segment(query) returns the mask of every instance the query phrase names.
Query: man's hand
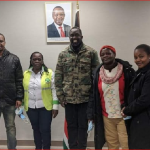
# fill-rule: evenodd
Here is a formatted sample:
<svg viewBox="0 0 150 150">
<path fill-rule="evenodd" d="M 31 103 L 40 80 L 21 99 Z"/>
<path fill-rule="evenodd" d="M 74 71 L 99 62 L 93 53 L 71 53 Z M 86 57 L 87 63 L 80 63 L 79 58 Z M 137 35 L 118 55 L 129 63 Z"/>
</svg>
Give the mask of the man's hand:
<svg viewBox="0 0 150 150">
<path fill-rule="evenodd" d="M 92 121 L 93 124 L 94 122 L 94 120 L 89 120 L 88 121 L 88 125 L 90 121 Z"/>
<path fill-rule="evenodd" d="M 88 120 L 88 128 L 87 133 L 88 133 L 93 129 L 94 125 L 93 120 Z"/>
<path fill-rule="evenodd" d="M 121 111 L 121 114 L 123 118 L 124 118 L 128 117 L 123 113 L 123 111 L 125 108 L 124 106 Z"/>
<path fill-rule="evenodd" d="M 58 110 L 52 110 L 52 117 L 55 118 L 58 114 Z"/>
<path fill-rule="evenodd" d="M 61 106 L 64 107 L 66 107 L 64 106 L 68 103 L 66 102 L 60 102 Z"/>
<path fill-rule="evenodd" d="M 22 102 L 17 100 L 16 103 L 16 108 L 19 108 L 21 106 Z"/>
</svg>

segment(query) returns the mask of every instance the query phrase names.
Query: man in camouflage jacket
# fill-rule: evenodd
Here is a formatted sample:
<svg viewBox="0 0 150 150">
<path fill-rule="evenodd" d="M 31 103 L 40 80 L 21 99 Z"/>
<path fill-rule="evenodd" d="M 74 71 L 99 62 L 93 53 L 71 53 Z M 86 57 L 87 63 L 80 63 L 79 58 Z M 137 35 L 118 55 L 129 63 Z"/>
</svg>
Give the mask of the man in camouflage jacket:
<svg viewBox="0 0 150 150">
<path fill-rule="evenodd" d="M 59 54 L 58 60 L 55 73 L 55 83 L 57 96 L 62 106 L 65 107 L 65 115 L 68 127 L 68 133 L 69 137 L 68 141 L 70 150 L 71 149 L 86 149 L 87 139 L 87 131 L 88 123 L 86 115 L 87 106 L 92 88 L 91 89 L 92 81 L 92 72 L 96 67 L 99 63 L 98 56 L 96 51 L 90 47 L 85 45 L 82 41 L 83 36 L 82 35 L 82 31 L 77 27 L 73 27 L 70 31 L 69 35 L 70 41 L 70 46 L 69 46 L 63 51 Z"/>
</svg>

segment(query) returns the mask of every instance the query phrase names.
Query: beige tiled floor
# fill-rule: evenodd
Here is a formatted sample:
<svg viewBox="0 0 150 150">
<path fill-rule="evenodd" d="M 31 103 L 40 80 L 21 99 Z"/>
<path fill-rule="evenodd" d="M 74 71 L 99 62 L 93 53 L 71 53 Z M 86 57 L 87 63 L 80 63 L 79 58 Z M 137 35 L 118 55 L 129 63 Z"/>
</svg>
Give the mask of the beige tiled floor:
<svg viewBox="0 0 150 150">
<path fill-rule="evenodd" d="M 18 150 L 23 149 L 25 150 L 26 149 L 34 150 L 35 148 L 35 146 L 17 146 L 17 148 Z M 53 146 L 52 145 L 51 149 L 57 149 L 61 150 L 63 148 L 61 147 L 57 146 L 59 147 Z M 7 146 L 5 145 L 0 145 L 0 149 L 7 149 Z"/>
<path fill-rule="evenodd" d="M 28 149 L 33 150 L 36 148 L 33 146 L 17 146 L 17 148 L 18 150 L 25 149 L 23 150 Z M 58 147 L 56 146 L 52 146 L 51 149 L 63 150 L 63 148 L 59 146 Z M 7 146 L 5 145 L 0 145 L 0 149 L 6 150 L 7 148 Z M 92 147 L 87 147 L 87 150 L 94 150 L 94 148 Z M 103 147 L 103 149 L 109 149 L 107 147 Z"/>
</svg>

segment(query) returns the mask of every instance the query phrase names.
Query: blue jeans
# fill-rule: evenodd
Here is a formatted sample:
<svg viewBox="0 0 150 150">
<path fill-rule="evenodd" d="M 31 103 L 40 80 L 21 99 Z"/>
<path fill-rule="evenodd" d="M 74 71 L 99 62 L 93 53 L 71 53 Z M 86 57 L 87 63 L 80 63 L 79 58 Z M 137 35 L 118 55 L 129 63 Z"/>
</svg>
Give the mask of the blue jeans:
<svg viewBox="0 0 150 150">
<path fill-rule="evenodd" d="M 4 120 L 6 129 L 7 137 L 7 145 L 8 149 L 16 149 L 16 143 L 17 145 L 16 136 L 16 132 L 15 121 L 14 123 L 15 119 L 15 108 L 16 110 L 15 106 L 11 106 L 6 104 L 2 105 L 1 103 L 0 108 L 0 117 L 2 112 L 3 114 Z"/>
<path fill-rule="evenodd" d="M 34 142 L 35 142 L 36 149 L 48 149 L 46 150 L 50 149 L 51 143 L 51 127 L 52 115 L 52 111 L 49 111 L 44 108 L 33 109 L 29 108 L 27 112 L 27 114 L 30 120 L 32 126 L 34 138 Z"/>
</svg>

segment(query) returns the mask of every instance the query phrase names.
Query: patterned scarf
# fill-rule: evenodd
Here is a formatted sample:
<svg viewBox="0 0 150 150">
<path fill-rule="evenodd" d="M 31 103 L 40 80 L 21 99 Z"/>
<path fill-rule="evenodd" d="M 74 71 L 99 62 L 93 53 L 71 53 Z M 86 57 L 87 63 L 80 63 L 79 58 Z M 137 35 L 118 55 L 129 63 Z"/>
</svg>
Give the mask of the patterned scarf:
<svg viewBox="0 0 150 150">
<path fill-rule="evenodd" d="M 101 67 L 99 73 L 100 77 L 102 81 L 103 82 L 107 84 L 111 84 L 116 82 L 121 76 L 123 71 L 123 65 L 119 63 L 118 62 L 117 68 L 117 72 L 115 76 L 113 77 L 108 77 L 105 72 L 104 66 Z"/>
</svg>

